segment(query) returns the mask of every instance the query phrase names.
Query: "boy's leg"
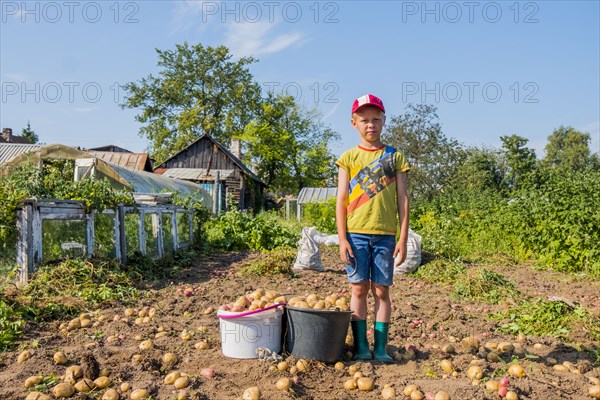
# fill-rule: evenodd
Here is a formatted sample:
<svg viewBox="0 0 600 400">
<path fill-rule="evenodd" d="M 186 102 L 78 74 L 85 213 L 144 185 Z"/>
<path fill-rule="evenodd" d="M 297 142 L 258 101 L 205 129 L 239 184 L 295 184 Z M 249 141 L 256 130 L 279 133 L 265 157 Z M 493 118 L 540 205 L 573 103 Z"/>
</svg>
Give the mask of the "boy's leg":
<svg viewBox="0 0 600 400">
<path fill-rule="evenodd" d="M 390 363 L 394 361 L 387 352 L 387 347 L 391 309 L 390 287 L 393 282 L 393 253 L 395 246 L 395 236 L 382 236 L 378 240 L 373 242 L 374 260 L 371 289 L 374 295 L 375 315 L 374 340 L 374 358 L 379 361 Z"/>
<path fill-rule="evenodd" d="M 388 340 L 389 325 L 391 310 L 391 300 L 389 294 L 389 287 L 380 285 L 373 283 L 372 288 L 375 300 L 375 311 L 376 317 L 374 329 L 374 358 L 379 361 L 389 363 L 393 362 L 392 357 L 388 354 L 386 349 Z"/>
<path fill-rule="evenodd" d="M 369 290 L 369 282 L 355 283 L 351 284 L 351 298 L 350 307 L 352 311 L 352 318 L 351 325 L 354 341 L 354 360 L 369 360 L 373 358 L 369 348 L 367 337 L 367 325 L 366 321 L 367 313 L 367 297 Z"/>
<path fill-rule="evenodd" d="M 352 264 L 346 265 L 346 270 L 351 288 L 351 295 L 350 306 L 352 313 L 351 325 L 354 341 L 354 360 L 369 360 L 373 358 L 369 348 L 366 332 L 367 332 L 367 298 L 370 287 L 369 267 L 371 263 L 369 245 L 369 236 L 360 234 L 347 233 L 347 238 L 352 248 L 355 257 L 351 260 Z"/>
</svg>

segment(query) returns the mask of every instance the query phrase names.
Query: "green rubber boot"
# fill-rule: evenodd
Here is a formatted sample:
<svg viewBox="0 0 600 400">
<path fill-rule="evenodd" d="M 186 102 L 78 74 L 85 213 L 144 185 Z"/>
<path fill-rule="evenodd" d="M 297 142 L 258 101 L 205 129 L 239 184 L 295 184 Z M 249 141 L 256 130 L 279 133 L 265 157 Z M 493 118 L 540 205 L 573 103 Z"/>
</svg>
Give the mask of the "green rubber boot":
<svg viewBox="0 0 600 400">
<path fill-rule="evenodd" d="M 374 356 L 375 360 L 380 361 L 386 363 L 392 363 L 393 361 L 392 357 L 388 354 L 386 349 L 388 340 L 389 322 L 377 322 L 376 320 L 374 330 Z"/>
<path fill-rule="evenodd" d="M 351 325 L 354 341 L 354 355 L 353 360 L 372 360 L 372 355 L 370 351 L 366 333 L 367 327 L 366 320 L 357 320 L 355 321 L 351 321 Z"/>
</svg>

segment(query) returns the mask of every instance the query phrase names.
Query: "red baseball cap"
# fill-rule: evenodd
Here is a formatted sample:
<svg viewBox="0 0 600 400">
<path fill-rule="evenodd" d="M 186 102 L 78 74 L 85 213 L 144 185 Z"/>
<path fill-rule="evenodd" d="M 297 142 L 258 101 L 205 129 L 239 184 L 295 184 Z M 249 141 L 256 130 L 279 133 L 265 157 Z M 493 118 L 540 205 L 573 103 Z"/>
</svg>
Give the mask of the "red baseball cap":
<svg viewBox="0 0 600 400">
<path fill-rule="evenodd" d="M 378 108 L 385 113 L 385 109 L 382 100 L 376 96 L 371 94 L 365 94 L 354 101 L 352 108 L 352 115 L 361 107 L 369 105 L 374 106 Z"/>
</svg>

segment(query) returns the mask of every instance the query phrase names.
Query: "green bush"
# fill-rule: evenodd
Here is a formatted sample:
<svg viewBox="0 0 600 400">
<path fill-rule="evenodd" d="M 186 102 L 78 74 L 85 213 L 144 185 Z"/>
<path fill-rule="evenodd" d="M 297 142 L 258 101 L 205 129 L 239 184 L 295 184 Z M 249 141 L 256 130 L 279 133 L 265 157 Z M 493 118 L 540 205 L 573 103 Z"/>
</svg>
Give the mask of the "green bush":
<svg viewBox="0 0 600 400">
<path fill-rule="evenodd" d="M 337 233 L 336 218 L 336 199 L 332 198 L 325 203 L 310 203 L 303 206 L 303 218 L 302 218 L 304 226 L 315 226 L 320 233 L 334 234 Z"/>
<path fill-rule="evenodd" d="M 249 212 L 243 212 L 233 209 L 206 223 L 205 229 L 209 246 L 224 250 L 271 250 L 285 246 L 292 247 L 296 246 L 300 236 L 299 230 L 291 223 L 278 216 L 274 211 L 262 212 L 256 215 Z"/>
</svg>

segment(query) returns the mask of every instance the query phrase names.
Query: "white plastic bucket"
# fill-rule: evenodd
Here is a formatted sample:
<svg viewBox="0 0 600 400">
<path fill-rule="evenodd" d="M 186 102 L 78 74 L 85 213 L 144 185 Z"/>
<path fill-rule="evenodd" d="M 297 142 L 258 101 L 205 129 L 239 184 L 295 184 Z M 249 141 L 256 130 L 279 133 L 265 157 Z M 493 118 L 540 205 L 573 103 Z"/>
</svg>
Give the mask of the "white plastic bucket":
<svg viewBox="0 0 600 400">
<path fill-rule="evenodd" d="M 219 310 L 217 314 L 220 320 L 220 326 L 222 351 L 225 356 L 233 358 L 245 359 L 258 358 L 256 351 L 257 348 L 267 348 L 276 353 L 281 352 L 281 330 L 283 309 L 280 307 L 273 308 L 247 315 L 236 317 L 237 314 L 247 314 Z"/>
</svg>

